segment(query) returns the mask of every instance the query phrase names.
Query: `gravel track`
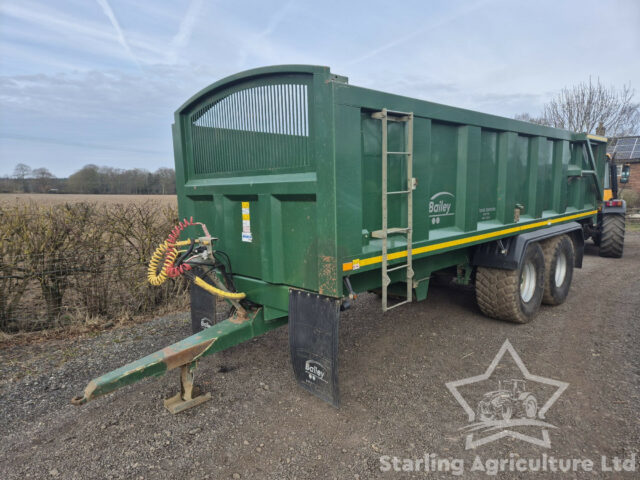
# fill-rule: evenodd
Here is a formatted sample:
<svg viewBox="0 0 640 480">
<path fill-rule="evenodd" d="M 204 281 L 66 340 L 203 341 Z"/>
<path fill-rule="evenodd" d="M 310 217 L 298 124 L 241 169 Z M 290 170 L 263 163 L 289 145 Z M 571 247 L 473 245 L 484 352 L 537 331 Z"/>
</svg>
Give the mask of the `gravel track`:
<svg viewBox="0 0 640 480">
<path fill-rule="evenodd" d="M 161 401 L 178 389 L 178 371 L 130 386 L 77 408 L 69 404 L 70 397 L 79 394 L 90 379 L 187 336 L 189 329 L 187 314 L 175 315 L 99 334 L 0 350 L 0 479 L 39 478 L 396 478 L 394 472 L 380 472 L 380 455 L 417 458 L 429 453 L 465 460 L 465 478 L 486 478 L 484 473 L 468 471 L 476 454 L 483 458 L 538 457 L 542 454 L 600 460 L 600 455 L 625 457 L 640 449 L 640 297 L 638 277 L 640 270 L 640 233 L 627 234 L 623 260 L 600 258 L 590 245 L 581 270 L 576 270 L 568 300 L 558 307 L 543 307 L 534 322 L 519 326 L 482 317 L 471 289 L 432 287 L 428 300 L 382 315 L 376 295 L 364 295 L 341 317 L 340 354 L 341 409 L 334 409 L 297 388 L 289 364 L 286 326 L 202 361 L 196 374 L 196 383 L 213 394 L 213 400 L 175 416 L 167 413 Z M 569 386 L 548 412 L 545 420 L 558 427 L 550 430 L 550 449 L 507 437 L 471 450 L 465 450 L 467 415 L 444 384 L 483 373 L 507 338 L 531 373 L 568 382 Z M 416 476 L 451 479 L 451 472 L 423 473 Z M 565 478 L 599 478 L 605 474 L 576 473 Z M 638 478 L 636 473 L 611 474 L 608 478 Z M 499 478 L 522 478 L 515 473 L 506 473 Z M 524 476 L 556 478 L 552 473 Z M 507 365 L 500 371 L 506 376 L 514 365 Z"/>
</svg>

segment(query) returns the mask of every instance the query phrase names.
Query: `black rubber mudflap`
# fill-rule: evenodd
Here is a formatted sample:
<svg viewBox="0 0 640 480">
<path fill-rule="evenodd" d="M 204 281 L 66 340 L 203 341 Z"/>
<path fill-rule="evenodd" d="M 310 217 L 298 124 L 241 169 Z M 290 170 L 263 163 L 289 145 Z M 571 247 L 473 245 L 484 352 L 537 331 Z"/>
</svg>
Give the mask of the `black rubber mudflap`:
<svg viewBox="0 0 640 480">
<path fill-rule="evenodd" d="M 190 295 L 191 317 L 192 333 L 199 333 L 204 327 L 212 325 L 216 322 L 216 300 L 214 296 L 200 287 L 191 282 L 190 287 Z M 201 277 L 205 275 L 199 268 L 195 274 Z"/>
<path fill-rule="evenodd" d="M 339 407 L 338 362 L 338 333 L 340 300 L 335 298 L 298 290 L 291 289 L 289 300 L 289 338 L 292 364 L 295 376 L 299 384 L 308 391 L 336 407 Z"/>
</svg>

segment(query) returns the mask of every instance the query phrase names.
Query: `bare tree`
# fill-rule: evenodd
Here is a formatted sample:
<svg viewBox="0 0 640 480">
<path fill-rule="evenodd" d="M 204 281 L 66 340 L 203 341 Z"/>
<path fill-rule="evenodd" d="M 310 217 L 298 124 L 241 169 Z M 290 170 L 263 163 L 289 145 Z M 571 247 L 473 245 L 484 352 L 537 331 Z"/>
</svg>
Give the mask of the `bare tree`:
<svg viewBox="0 0 640 480">
<path fill-rule="evenodd" d="M 30 176 L 32 172 L 31 168 L 27 165 L 22 163 L 18 163 L 14 169 L 13 177 L 20 181 L 22 185 L 23 192 L 27 193 L 28 187 L 26 178 Z"/>
<path fill-rule="evenodd" d="M 158 178 L 161 189 L 161 194 L 175 193 L 175 170 L 168 168 L 160 168 L 154 173 Z"/>
<path fill-rule="evenodd" d="M 32 173 L 33 177 L 36 179 L 36 183 L 40 192 L 44 193 L 49 189 L 51 181 L 55 176 L 46 168 L 42 167 L 33 170 Z"/>
<path fill-rule="evenodd" d="M 144 169 L 120 169 L 109 167 L 99 167 L 95 165 L 87 165 L 70 176 L 66 184 L 66 193 L 114 194 L 175 194 L 175 173 L 173 169 L 167 168 L 161 168 L 152 173 Z M 36 175 L 36 169 L 32 173 Z"/>
<path fill-rule="evenodd" d="M 601 124 L 607 135 L 615 137 L 636 134 L 640 129 L 640 103 L 633 102 L 635 92 L 630 86 L 624 85 L 619 89 L 613 87 L 605 87 L 598 78 L 595 83 L 590 78 L 589 81 L 565 88 L 554 98 L 544 105 L 541 117 L 531 117 L 528 113 L 517 115 L 517 119 L 578 132 L 595 133 Z"/>
</svg>

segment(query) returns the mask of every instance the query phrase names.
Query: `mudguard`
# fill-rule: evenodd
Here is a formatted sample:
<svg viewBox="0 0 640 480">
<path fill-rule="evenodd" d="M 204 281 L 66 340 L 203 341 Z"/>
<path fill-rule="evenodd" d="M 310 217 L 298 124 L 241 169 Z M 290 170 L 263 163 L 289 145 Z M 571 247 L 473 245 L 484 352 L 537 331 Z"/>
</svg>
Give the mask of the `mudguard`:
<svg viewBox="0 0 640 480">
<path fill-rule="evenodd" d="M 338 335 L 340 304 L 340 299 L 321 295 L 315 293 L 291 289 L 289 297 L 289 337 L 291 360 L 296 380 L 304 389 L 336 407 L 339 407 L 338 361 Z"/>
<path fill-rule="evenodd" d="M 582 225 L 576 221 L 566 223 L 502 239 L 501 242 L 489 242 L 478 246 L 473 253 L 472 265 L 477 266 L 513 270 L 518 268 L 522 259 L 527 246 L 531 242 L 537 242 L 561 234 L 569 234 L 574 243 L 575 255 L 575 267 L 581 268 L 584 252 L 584 238 Z"/>
</svg>

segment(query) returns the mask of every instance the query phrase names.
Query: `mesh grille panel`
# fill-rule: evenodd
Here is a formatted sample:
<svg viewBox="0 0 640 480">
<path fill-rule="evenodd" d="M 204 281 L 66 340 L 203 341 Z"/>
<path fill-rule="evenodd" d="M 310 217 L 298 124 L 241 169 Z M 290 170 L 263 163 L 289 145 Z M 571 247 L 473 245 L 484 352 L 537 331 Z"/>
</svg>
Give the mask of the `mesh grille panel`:
<svg viewBox="0 0 640 480">
<path fill-rule="evenodd" d="M 279 168 L 294 168 L 308 166 L 310 162 L 309 145 L 309 119 L 307 86 L 303 84 L 283 83 L 248 88 L 237 91 L 206 105 L 191 115 L 191 144 L 195 174 L 220 173 L 228 173 Z"/>
</svg>

